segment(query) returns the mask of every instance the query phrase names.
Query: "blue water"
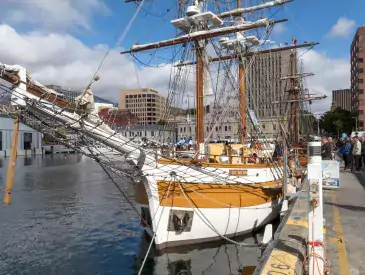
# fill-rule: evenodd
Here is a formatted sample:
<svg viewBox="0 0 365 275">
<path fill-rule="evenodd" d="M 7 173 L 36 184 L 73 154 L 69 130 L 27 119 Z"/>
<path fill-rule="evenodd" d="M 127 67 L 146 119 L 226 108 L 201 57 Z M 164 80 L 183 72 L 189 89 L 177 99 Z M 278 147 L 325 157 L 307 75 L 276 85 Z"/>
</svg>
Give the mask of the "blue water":
<svg viewBox="0 0 365 275">
<path fill-rule="evenodd" d="M 137 274 L 150 242 L 139 226 L 139 218 L 97 163 L 83 156 L 69 155 L 39 156 L 30 158 L 18 157 L 11 206 L 0 205 L 0 274 Z M 219 275 L 238 274 L 241 267 L 255 265 L 261 254 L 258 248 L 244 248 L 233 245 L 213 245 L 185 249 L 159 255 L 153 249 L 150 253 L 142 274 L 168 275 L 213 274 Z M 7 161 L 0 158 L 0 185 L 5 186 Z M 117 183 L 125 189 L 129 197 L 133 199 L 133 188 L 126 180 L 118 179 Z M 254 238 L 245 241 L 254 242 Z"/>
</svg>

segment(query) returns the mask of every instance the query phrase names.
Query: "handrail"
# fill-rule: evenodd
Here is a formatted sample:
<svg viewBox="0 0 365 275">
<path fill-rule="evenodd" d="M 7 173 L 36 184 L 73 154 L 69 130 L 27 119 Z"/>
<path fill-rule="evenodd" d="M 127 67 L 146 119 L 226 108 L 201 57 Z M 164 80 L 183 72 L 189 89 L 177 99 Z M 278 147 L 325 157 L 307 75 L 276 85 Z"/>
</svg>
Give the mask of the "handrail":
<svg viewBox="0 0 365 275">
<path fill-rule="evenodd" d="M 182 155 L 186 154 L 190 154 L 194 155 L 196 152 L 188 151 L 177 151 L 173 157 L 175 160 L 183 162 L 197 162 L 202 163 L 206 162 L 210 163 L 233 164 L 270 164 L 272 159 L 278 161 L 278 163 L 283 163 L 283 157 L 276 157 L 274 158 L 254 156 L 243 156 L 236 155 L 234 156 L 230 155 L 225 155 L 203 154 L 198 154 L 194 159 L 190 158 L 183 158 Z M 219 160 L 220 157 L 228 157 L 228 162 L 226 163 Z M 162 154 L 163 156 L 165 152 L 168 155 L 173 152 L 167 150 Z"/>
</svg>

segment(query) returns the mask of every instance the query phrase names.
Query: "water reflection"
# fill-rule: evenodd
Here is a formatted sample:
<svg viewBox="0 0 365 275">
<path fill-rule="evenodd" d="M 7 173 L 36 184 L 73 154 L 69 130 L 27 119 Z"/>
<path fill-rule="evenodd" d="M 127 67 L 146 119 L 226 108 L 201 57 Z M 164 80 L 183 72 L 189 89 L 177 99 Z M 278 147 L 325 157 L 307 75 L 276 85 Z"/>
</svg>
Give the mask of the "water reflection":
<svg viewBox="0 0 365 275">
<path fill-rule="evenodd" d="M 119 274 L 128 275 L 137 274 L 146 253 L 150 241 L 148 236 L 140 229 L 138 217 L 97 163 L 92 160 L 77 154 L 68 155 L 52 155 L 23 158 L 18 156 L 11 207 L 6 207 L 0 204 L 0 274 Z M 142 274 L 147 275 L 190 275 L 201 274 L 218 275 L 241 274 L 240 270 L 244 267 L 254 266 L 261 255 L 260 248 L 246 248 L 231 244 L 222 244 L 213 243 L 192 247 L 176 248 L 161 254 L 152 247 Z M 124 189 L 128 197 L 133 198 L 133 187 L 126 179 L 120 179 L 116 182 Z M 0 159 L 0 181 L 4 186 L 8 160 Z M 255 238 L 248 238 L 243 241 L 249 243 L 257 243 L 261 238 L 260 234 Z"/>
<path fill-rule="evenodd" d="M 151 251 L 148 257 L 144 268 L 142 274 L 147 275 L 187 275 L 194 274 L 211 275 L 220 275 L 224 274 L 231 275 L 246 274 L 248 275 L 253 273 L 255 266 L 262 255 L 263 250 L 259 248 L 252 248 L 244 247 L 234 244 L 220 243 L 214 242 L 193 247 L 191 246 L 180 248 L 175 248 L 162 254 L 152 247 Z M 142 234 L 140 249 L 138 256 L 135 260 L 135 272 L 138 273 L 149 246 L 150 238 L 147 234 Z M 251 244 L 256 243 L 255 238 L 251 237 L 238 239 L 238 241 Z M 262 231 L 255 236 L 261 239 Z"/>
<path fill-rule="evenodd" d="M 26 157 L 28 156 L 24 157 L 24 166 L 28 166 L 33 164 L 33 161 L 35 157 Z"/>
</svg>

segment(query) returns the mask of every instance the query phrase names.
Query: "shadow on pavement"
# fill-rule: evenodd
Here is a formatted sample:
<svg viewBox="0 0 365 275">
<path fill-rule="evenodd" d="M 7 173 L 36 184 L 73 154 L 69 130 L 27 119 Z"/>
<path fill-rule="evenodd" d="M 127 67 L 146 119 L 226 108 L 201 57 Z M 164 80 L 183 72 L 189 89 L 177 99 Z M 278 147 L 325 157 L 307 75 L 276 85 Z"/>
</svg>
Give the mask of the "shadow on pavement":
<svg viewBox="0 0 365 275">
<path fill-rule="evenodd" d="M 325 204 L 338 207 L 341 208 L 348 209 L 346 210 L 359 211 L 365 211 L 365 207 L 359 206 L 348 205 L 340 204 L 329 202 L 325 202 Z"/>
</svg>

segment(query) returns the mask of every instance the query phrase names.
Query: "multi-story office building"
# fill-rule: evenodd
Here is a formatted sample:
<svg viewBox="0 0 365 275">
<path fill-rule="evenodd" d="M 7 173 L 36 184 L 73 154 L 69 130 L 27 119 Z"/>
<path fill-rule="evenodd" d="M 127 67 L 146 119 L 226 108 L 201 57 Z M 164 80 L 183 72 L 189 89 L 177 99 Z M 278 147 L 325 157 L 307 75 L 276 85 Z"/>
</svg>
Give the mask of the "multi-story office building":
<svg viewBox="0 0 365 275">
<path fill-rule="evenodd" d="M 352 97 L 351 89 L 342 89 L 340 90 L 333 90 L 332 93 L 332 100 L 334 108 L 340 108 L 344 110 L 351 111 L 351 95 Z"/>
<path fill-rule="evenodd" d="M 124 110 L 122 109 L 130 110 L 133 114 L 137 115 L 139 119 L 139 123 L 144 124 L 157 124 L 163 117 L 163 113 L 166 103 L 166 98 L 153 89 L 148 88 L 144 89 L 119 90 L 119 109 Z"/>
<path fill-rule="evenodd" d="M 286 80 L 280 78 L 292 75 L 290 61 L 290 57 L 293 52 L 289 50 L 280 52 L 256 55 L 252 65 L 248 64 L 246 66 L 246 87 L 247 95 L 246 100 L 249 108 L 255 111 L 255 113 L 258 119 L 264 119 L 274 117 L 281 117 L 286 115 L 287 104 L 284 102 L 288 99 L 288 95 L 287 91 L 289 87 Z"/>
<path fill-rule="evenodd" d="M 207 114 L 204 119 L 204 134 L 206 139 L 209 136 L 210 139 L 215 140 L 228 140 L 233 141 L 239 139 L 239 132 L 238 130 L 239 124 L 238 120 L 233 117 L 228 117 L 224 120 L 218 123 L 211 119 L 211 115 Z M 195 117 L 189 121 L 181 121 L 177 123 L 178 139 L 183 139 L 192 138 L 194 141 L 196 138 L 196 122 Z"/>
<path fill-rule="evenodd" d="M 364 73 L 365 65 L 364 61 L 365 59 L 365 27 L 361 27 L 357 29 L 357 30 L 352 42 L 350 50 L 351 54 L 351 95 L 352 93 L 351 102 L 351 110 L 357 112 L 358 130 L 364 130 L 365 122 L 365 93 L 364 95 L 365 85 L 364 81 L 365 77 L 365 71 Z"/>
</svg>

